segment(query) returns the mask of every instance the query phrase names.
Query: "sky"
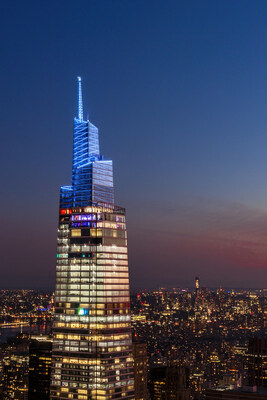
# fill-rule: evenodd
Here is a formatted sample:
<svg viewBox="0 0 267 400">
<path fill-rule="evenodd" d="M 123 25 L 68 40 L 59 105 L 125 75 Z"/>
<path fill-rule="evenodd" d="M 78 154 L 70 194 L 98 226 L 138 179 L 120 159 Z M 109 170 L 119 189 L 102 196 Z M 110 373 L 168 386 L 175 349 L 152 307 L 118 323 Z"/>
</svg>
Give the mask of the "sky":
<svg viewBox="0 0 267 400">
<path fill-rule="evenodd" d="M 267 287 L 267 51 L 267 1 L 228 0 L 222 1 L 93 0 L 1 1 L 0 24 L 0 62 L 1 178 L 1 205 L 0 210 L 1 232 L 0 288 L 55 288 L 56 242 L 60 185 L 69 184 L 71 177 L 73 117 L 77 114 L 77 75 L 82 76 L 85 114 L 99 128 L 101 153 L 114 161 L 115 203 L 127 208 L 130 279 L 131 289 L 193 286 L 195 275 L 200 277 L 201 287 Z"/>
</svg>

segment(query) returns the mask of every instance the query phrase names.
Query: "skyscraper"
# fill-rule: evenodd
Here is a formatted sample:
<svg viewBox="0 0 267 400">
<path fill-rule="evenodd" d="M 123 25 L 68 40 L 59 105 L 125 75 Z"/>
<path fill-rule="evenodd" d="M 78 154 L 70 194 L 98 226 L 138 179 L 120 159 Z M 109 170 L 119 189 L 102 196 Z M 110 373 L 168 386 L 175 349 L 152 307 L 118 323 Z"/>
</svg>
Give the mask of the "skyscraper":
<svg viewBox="0 0 267 400">
<path fill-rule="evenodd" d="M 190 400 L 191 396 L 190 395 L 191 391 L 189 387 L 189 370 L 185 367 L 180 367 L 175 365 L 173 366 L 164 366 L 160 367 L 152 368 L 150 372 L 150 396 L 151 400 Z"/>
<path fill-rule="evenodd" d="M 28 400 L 49 400 L 49 396 L 50 380 L 52 344 L 52 340 L 50 336 L 44 336 L 40 335 L 38 336 L 32 336 L 30 341 L 29 352 L 29 383 Z"/>
<path fill-rule="evenodd" d="M 200 284 L 199 277 L 196 277 L 195 280 L 195 285 L 196 297 L 198 297 L 200 288 Z"/>
<path fill-rule="evenodd" d="M 135 400 L 147 400 L 148 398 L 147 365 L 147 347 L 146 343 L 137 341 L 133 341 L 133 351 L 134 373 L 134 380 L 135 396 Z"/>
<path fill-rule="evenodd" d="M 28 371 L 29 361 L 27 356 L 20 354 L 12 354 L 4 358 L 2 362 L 3 366 L 3 392 L 1 398 L 3 400 L 8 400 L 12 399 L 19 400 L 28 400 Z"/>
<path fill-rule="evenodd" d="M 248 375 L 248 385 L 250 386 L 267 387 L 267 337 L 261 338 L 255 338 L 257 337 L 249 339 L 247 359 Z"/>
<path fill-rule="evenodd" d="M 53 342 L 50 399 L 81 399 L 85 400 L 134 399 L 132 347 L 130 327 L 130 309 L 126 227 L 125 220 L 125 209 L 114 205 L 113 176 L 112 160 L 104 160 L 100 153 L 99 146 L 98 129 L 89 121 L 83 119 L 83 109 L 81 80 L 78 76 L 78 117 L 74 118 L 72 186 L 61 186 L 60 199 L 55 304 L 55 317 L 53 331 Z"/>
</svg>

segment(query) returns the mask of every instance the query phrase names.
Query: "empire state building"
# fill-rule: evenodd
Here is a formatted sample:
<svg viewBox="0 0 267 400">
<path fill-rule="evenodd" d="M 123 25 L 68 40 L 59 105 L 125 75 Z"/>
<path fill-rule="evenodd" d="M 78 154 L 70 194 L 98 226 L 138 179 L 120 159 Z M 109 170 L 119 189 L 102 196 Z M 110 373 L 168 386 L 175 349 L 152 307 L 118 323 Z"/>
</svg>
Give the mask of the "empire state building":
<svg viewBox="0 0 267 400">
<path fill-rule="evenodd" d="M 72 185 L 61 187 L 58 231 L 55 302 L 55 312 L 53 332 L 52 370 L 50 396 L 51 400 L 71 399 L 88 400 L 134 399 L 132 345 L 130 323 L 129 278 L 127 248 L 127 238 L 125 218 L 125 209 L 114 205 L 113 169 L 112 160 L 106 160 L 100 154 L 98 130 L 89 120 L 84 120 L 83 113 L 81 78 L 78 76 L 78 116 L 74 119 Z"/>
</svg>

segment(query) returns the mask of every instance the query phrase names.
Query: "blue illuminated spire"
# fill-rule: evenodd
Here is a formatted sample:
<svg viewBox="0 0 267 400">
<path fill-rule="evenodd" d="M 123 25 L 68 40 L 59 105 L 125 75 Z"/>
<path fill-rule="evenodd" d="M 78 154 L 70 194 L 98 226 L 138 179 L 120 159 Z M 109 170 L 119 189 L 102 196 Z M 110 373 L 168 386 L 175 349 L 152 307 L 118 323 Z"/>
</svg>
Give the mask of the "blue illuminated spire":
<svg viewBox="0 0 267 400">
<path fill-rule="evenodd" d="M 78 119 L 81 121 L 83 121 L 83 107 L 82 94 L 82 90 L 81 77 L 79 76 L 77 77 L 78 81 Z"/>
<path fill-rule="evenodd" d="M 112 160 L 104 160 L 103 156 L 100 154 L 98 128 L 88 120 L 83 120 L 83 111 L 82 92 L 81 77 L 78 76 L 78 117 L 74 119 L 73 146 L 72 186 L 65 186 L 61 187 L 61 208 L 80 206 L 80 207 L 92 204 L 103 203 L 114 204 L 113 173 L 113 169 Z"/>
</svg>

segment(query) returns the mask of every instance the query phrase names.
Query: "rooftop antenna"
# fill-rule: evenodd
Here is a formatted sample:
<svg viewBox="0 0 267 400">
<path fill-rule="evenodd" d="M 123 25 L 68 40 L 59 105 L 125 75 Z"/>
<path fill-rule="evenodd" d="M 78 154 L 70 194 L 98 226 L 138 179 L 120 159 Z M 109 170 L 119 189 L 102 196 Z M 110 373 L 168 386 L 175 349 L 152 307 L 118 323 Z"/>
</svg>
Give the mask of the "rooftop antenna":
<svg viewBox="0 0 267 400">
<path fill-rule="evenodd" d="M 78 119 L 81 121 L 83 121 L 83 107 L 82 94 L 82 90 L 81 77 L 79 76 L 77 77 L 78 81 Z"/>
</svg>

